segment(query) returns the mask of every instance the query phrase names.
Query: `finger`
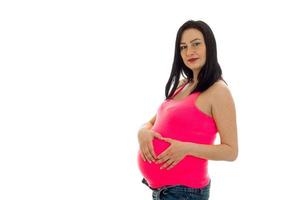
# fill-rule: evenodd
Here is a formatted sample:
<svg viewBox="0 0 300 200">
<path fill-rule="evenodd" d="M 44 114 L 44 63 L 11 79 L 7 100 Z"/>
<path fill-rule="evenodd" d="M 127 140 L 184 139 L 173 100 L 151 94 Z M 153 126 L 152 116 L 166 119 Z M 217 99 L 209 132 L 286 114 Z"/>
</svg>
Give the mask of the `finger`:
<svg viewBox="0 0 300 200">
<path fill-rule="evenodd" d="M 152 160 L 154 163 L 153 159 L 154 161 L 154 159 L 150 151 L 150 149 L 148 145 L 147 143 L 145 150 L 147 157 L 149 161 L 150 164 Z"/>
<path fill-rule="evenodd" d="M 163 138 L 159 133 L 155 132 L 153 133 L 154 137 L 155 137 L 159 139 L 162 139 Z"/>
<path fill-rule="evenodd" d="M 154 162 L 155 160 L 153 155 L 151 151 L 151 144 L 148 143 L 147 146 L 149 154 L 149 156 L 150 160 Z M 153 147 L 152 150 L 153 152 Z"/>
<path fill-rule="evenodd" d="M 147 146 L 149 146 L 149 150 L 151 154 L 154 159 L 152 160 L 154 163 L 157 158 L 153 148 L 153 144 L 151 143 Z"/>
<path fill-rule="evenodd" d="M 173 163 L 173 160 L 170 158 L 167 162 L 162 165 L 163 166 L 159 168 L 161 169 L 165 168 Z"/>
<path fill-rule="evenodd" d="M 146 162 L 146 159 L 143 152 L 141 151 L 143 150 L 140 150 L 140 154 L 144 162 L 145 160 Z"/>
<path fill-rule="evenodd" d="M 160 140 L 162 140 L 166 142 L 171 143 L 172 141 L 172 139 L 164 137 L 161 137 Z"/>
<path fill-rule="evenodd" d="M 156 159 L 160 159 L 164 157 L 169 154 L 170 148 L 168 148 L 156 157 L 158 158 Z"/>
<path fill-rule="evenodd" d="M 150 160 L 148 149 L 145 147 L 144 146 L 143 151 L 144 155 L 146 159 L 146 161 L 150 163 L 151 158 Z"/>
<path fill-rule="evenodd" d="M 174 167 L 174 166 L 178 164 L 179 160 L 175 161 L 166 169 L 169 170 Z"/>
<path fill-rule="evenodd" d="M 159 159 L 157 161 L 158 165 L 160 163 L 166 162 L 165 161 L 169 160 L 171 155 L 168 153 L 164 155 Z"/>
</svg>

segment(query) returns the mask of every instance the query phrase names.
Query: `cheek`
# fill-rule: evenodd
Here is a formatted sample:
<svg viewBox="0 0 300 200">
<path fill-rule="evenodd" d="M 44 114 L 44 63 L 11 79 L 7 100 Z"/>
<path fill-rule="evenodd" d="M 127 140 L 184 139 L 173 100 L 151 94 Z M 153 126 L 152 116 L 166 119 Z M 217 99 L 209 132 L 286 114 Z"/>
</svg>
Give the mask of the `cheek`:
<svg viewBox="0 0 300 200">
<path fill-rule="evenodd" d="M 182 61 L 185 63 L 186 63 L 186 59 L 185 56 L 184 56 L 181 54 Z"/>
<path fill-rule="evenodd" d="M 203 48 L 203 56 L 206 57 L 206 48 Z"/>
<path fill-rule="evenodd" d="M 183 61 L 185 57 L 184 55 L 185 54 L 181 52 L 180 55 L 182 59 Z"/>
<path fill-rule="evenodd" d="M 201 57 L 205 57 L 206 55 L 206 49 L 204 48 L 200 48 L 202 49 L 199 49 L 198 53 Z"/>
<path fill-rule="evenodd" d="M 199 53 L 201 60 L 204 61 L 206 60 L 206 54 L 204 50 L 204 52 L 202 51 L 203 52 Z"/>
</svg>

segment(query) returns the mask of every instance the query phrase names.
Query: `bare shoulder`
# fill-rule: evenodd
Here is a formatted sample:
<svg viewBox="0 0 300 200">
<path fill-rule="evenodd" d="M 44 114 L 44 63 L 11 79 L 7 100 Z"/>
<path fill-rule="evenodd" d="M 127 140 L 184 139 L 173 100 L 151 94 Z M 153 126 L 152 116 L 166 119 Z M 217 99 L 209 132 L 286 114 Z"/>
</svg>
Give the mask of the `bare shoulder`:
<svg viewBox="0 0 300 200">
<path fill-rule="evenodd" d="M 218 130 L 220 136 L 221 144 L 226 144 L 231 148 L 231 152 L 228 160 L 232 161 L 236 159 L 238 154 L 237 128 L 236 117 L 236 112 L 233 98 L 229 89 L 226 83 L 222 81 L 218 81 L 211 86 L 212 104 L 212 115 L 216 123 Z"/>
<path fill-rule="evenodd" d="M 225 108 L 230 109 L 230 108 L 234 110 L 234 102 L 232 94 L 229 87 L 227 85 L 224 81 L 220 80 L 216 82 L 210 87 L 210 93 L 212 105 L 212 110 L 220 110 L 220 108 L 225 109 Z"/>
<path fill-rule="evenodd" d="M 231 93 L 229 88 L 225 82 L 221 80 L 216 81 L 210 88 L 209 88 L 211 96 L 215 97 L 213 99 L 219 98 L 217 99 L 221 98 L 221 99 L 226 96 L 231 96 Z"/>
</svg>

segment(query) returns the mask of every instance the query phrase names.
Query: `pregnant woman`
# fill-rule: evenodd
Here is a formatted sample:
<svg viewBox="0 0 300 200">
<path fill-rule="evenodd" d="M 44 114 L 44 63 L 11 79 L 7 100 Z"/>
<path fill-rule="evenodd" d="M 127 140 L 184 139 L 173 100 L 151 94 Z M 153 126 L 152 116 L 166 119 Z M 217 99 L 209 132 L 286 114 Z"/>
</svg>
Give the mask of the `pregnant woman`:
<svg viewBox="0 0 300 200">
<path fill-rule="evenodd" d="M 237 158 L 238 150 L 236 116 L 234 101 L 227 84 L 222 77 L 222 71 L 217 60 L 217 52 L 215 39 L 212 30 L 205 22 L 189 20 L 182 25 L 178 30 L 175 44 L 175 52 L 173 64 L 170 76 L 165 88 L 166 98 L 159 107 L 155 116 L 138 131 L 138 140 L 140 148 L 138 152 L 138 165 L 143 177 L 142 182 L 148 186 L 152 191 L 153 200 L 164 200 L 187 199 L 207 200 L 209 198 L 211 181 L 208 171 L 208 160 L 220 160 L 233 161 Z M 220 144 L 214 144 L 217 132 L 220 137 Z M 180 81 L 180 75 L 185 77 Z"/>
</svg>

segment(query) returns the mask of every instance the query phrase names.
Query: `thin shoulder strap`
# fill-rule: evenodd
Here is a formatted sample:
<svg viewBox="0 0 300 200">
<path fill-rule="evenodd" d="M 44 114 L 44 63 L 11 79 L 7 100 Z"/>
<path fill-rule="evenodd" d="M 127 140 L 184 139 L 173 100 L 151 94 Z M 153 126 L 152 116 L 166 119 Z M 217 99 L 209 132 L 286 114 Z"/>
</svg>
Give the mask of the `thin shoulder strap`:
<svg viewBox="0 0 300 200">
<path fill-rule="evenodd" d="M 172 96 L 172 98 L 178 94 L 184 87 L 188 82 L 187 80 L 186 83 L 184 83 L 178 88 L 177 89 Z"/>
</svg>

